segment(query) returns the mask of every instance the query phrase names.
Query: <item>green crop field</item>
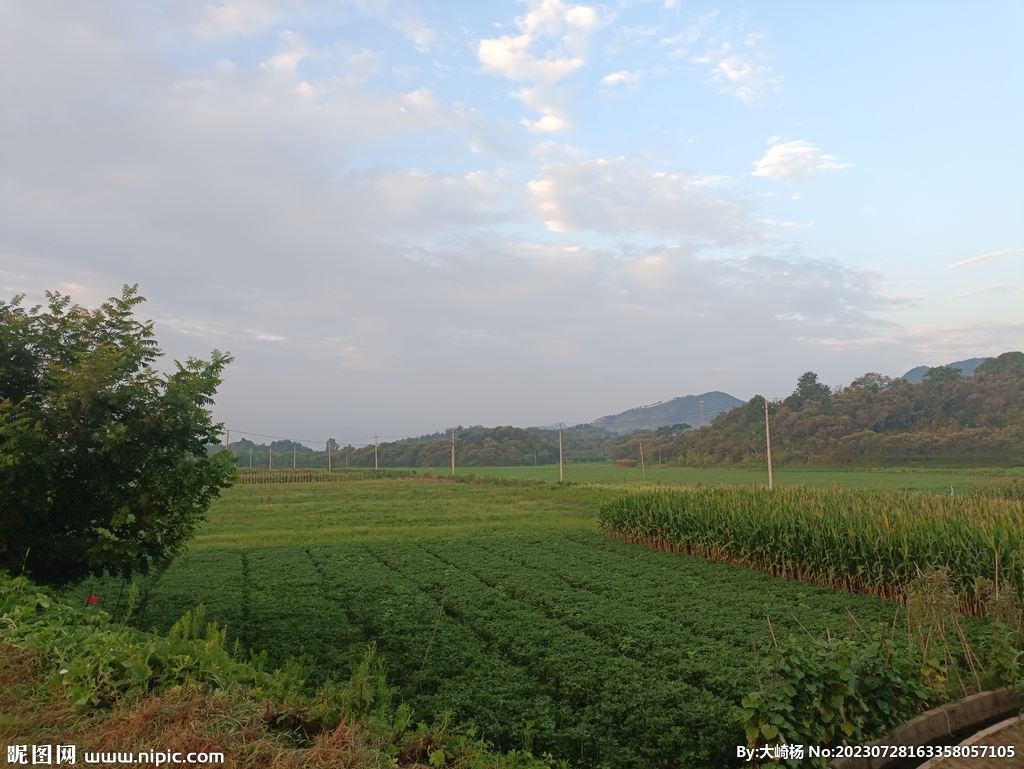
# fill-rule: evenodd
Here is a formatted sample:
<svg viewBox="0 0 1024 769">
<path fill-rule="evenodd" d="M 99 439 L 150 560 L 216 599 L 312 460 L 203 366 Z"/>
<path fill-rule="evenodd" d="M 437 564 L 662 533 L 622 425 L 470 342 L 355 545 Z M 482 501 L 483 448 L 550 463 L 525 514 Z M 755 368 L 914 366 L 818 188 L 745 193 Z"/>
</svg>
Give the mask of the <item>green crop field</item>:
<svg viewBox="0 0 1024 769">
<path fill-rule="evenodd" d="M 208 522 L 202 526 L 190 544 L 192 550 L 214 547 L 244 547 L 277 544 L 321 544 L 363 539 L 382 540 L 475 533 L 575 530 L 583 529 L 596 531 L 596 506 L 613 495 L 601 488 L 458 483 L 420 478 L 333 483 L 284 483 L 241 485 L 225 490 L 211 509 Z"/>
<path fill-rule="evenodd" d="M 198 601 L 246 647 L 268 650 L 269 665 L 281 665 L 289 656 L 310 655 L 312 676 L 344 678 L 364 644 L 375 640 L 388 663 L 389 677 L 420 719 L 448 709 L 458 722 L 473 721 L 487 738 L 504 747 L 526 746 L 579 760 L 583 767 L 723 766 L 744 740 L 735 713 L 741 696 L 756 687 L 754 643 L 765 649 L 771 644 L 765 616 L 772 616 L 776 633 L 801 633 L 798 621 L 813 632 L 847 629 L 849 609 L 864 626 L 892 620 L 893 607 L 881 600 L 791 582 L 713 562 L 640 548 L 583 531 L 524 535 L 475 536 L 396 542 L 203 550 L 180 557 L 168 570 L 150 581 L 138 622 L 164 629 Z"/>
<path fill-rule="evenodd" d="M 251 484 L 226 490 L 186 552 L 164 569 L 140 580 L 142 600 L 131 621 L 142 627 L 163 630 L 199 602 L 244 648 L 266 653 L 270 667 L 302 655 L 312 682 L 345 679 L 368 642 L 375 642 L 387 661 L 390 680 L 421 721 L 447 711 L 456 722 L 475 722 L 480 734 L 503 748 L 523 747 L 570 759 L 577 767 L 724 767 L 745 739 L 737 716 L 741 697 L 758 687 L 756 659 L 770 648 L 769 615 L 777 636 L 847 632 L 851 626 L 892 622 L 896 606 L 873 596 L 857 595 L 681 554 L 657 551 L 606 538 L 598 530 L 597 510 L 623 494 L 658 485 L 451 482 L 419 476 L 343 482 Z M 96 592 L 104 609 L 123 612 L 125 591 L 118 579 L 88 580 L 78 590 Z"/>
<path fill-rule="evenodd" d="M 811 487 L 832 488 L 834 483 L 842 489 L 913 490 L 949 493 L 950 486 L 963 491 L 975 486 L 1015 477 L 1024 479 L 1024 468 L 994 469 L 929 469 L 915 468 L 779 468 L 774 470 L 774 483 L 779 486 L 802 485 Z M 767 484 L 767 469 L 744 469 L 672 467 L 652 464 L 646 467 L 647 482 L 654 484 L 713 484 L 740 485 Z M 639 466 L 632 468 L 615 468 L 611 462 L 566 464 L 563 469 L 565 482 L 610 484 L 639 483 L 643 481 L 643 471 Z M 457 474 L 481 477 L 499 477 L 519 479 L 536 479 L 555 484 L 559 478 L 557 465 L 457 468 Z M 448 476 L 451 468 L 433 468 L 428 471 L 440 477 Z"/>
</svg>

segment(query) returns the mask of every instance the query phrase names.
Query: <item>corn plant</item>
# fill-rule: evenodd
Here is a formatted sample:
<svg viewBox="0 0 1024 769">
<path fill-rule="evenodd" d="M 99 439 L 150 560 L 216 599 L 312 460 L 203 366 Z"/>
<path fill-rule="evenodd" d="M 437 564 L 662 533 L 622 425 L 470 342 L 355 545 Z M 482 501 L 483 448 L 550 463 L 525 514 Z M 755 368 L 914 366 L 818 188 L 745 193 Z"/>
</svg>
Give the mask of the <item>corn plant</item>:
<svg viewBox="0 0 1024 769">
<path fill-rule="evenodd" d="M 972 494 L 944 496 L 905 492 L 824 490 L 795 487 L 780 489 L 693 486 L 682 488 L 634 491 L 600 507 L 599 523 L 606 534 L 634 542 L 764 570 L 772 574 L 905 602 L 913 579 L 932 568 L 947 569 L 964 611 L 983 616 L 989 597 L 978 592 L 979 578 L 991 580 L 997 591 L 1011 591 L 1019 600 L 1024 594 L 1024 501 L 1007 496 Z"/>
</svg>

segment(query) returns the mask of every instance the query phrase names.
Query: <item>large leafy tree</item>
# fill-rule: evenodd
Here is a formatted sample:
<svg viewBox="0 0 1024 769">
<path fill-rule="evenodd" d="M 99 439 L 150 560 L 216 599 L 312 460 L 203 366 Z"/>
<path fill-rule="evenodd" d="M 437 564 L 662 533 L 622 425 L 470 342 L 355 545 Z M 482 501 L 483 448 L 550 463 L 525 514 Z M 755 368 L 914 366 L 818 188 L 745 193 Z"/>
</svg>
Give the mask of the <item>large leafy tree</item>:
<svg viewBox="0 0 1024 769">
<path fill-rule="evenodd" d="M 135 287 L 126 286 L 121 294 L 93 311 L 71 303 L 68 296 L 48 293 L 48 307 L 22 307 L 23 297 L 0 303 L 0 568 L 48 583 L 64 583 L 105 570 L 121 576 L 146 571 L 153 563 L 173 555 L 187 541 L 220 489 L 230 484 L 234 470 L 226 452 L 210 455 L 206 448 L 215 442 L 222 426 L 213 424 L 209 408 L 231 356 L 214 351 L 209 362 L 190 358 L 185 363 L 175 362 L 173 374 L 162 374 L 153 367 L 160 354 L 151 321 L 139 322 L 132 313 L 143 300 Z"/>
</svg>

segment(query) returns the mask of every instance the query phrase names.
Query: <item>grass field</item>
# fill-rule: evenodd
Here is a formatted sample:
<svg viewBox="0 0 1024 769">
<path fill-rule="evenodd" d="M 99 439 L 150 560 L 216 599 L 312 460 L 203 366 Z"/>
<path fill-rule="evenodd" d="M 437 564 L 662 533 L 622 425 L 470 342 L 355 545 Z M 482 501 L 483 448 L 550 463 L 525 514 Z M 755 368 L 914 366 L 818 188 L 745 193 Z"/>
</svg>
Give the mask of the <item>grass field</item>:
<svg viewBox="0 0 1024 769">
<path fill-rule="evenodd" d="M 213 547 L 245 547 L 286 544 L 320 544 L 362 540 L 396 540 L 427 536 L 577 530 L 596 531 L 595 512 L 597 505 L 612 495 L 603 488 L 454 483 L 419 478 L 413 479 L 359 481 L 348 483 L 287 483 L 237 486 L 226 490 L 211 508 L 208 522 L 203 525 L 189 545 L 193 551 Z"/>
<path fill-rule="evenodd" d="M 994 469 L 858 468 L 778 468 L 773 471 L 775 485 L 805 485 L 811 487 L 832 487 L 834 482 L 841 488 L 854 488 L 872 490 L 886 490 L 905 489 L 949 493 L 950 486 L 961 489 L 1014 477 L 1024 478 L 1024 468 Z M 647 483 L 690 484 L 696 483 L 736 485 L 767 484 L 767 469 L 746 469 L 659 467 L 655 464 L 646 468 Z M 642 468 L 616 468 L 610 463 L 582 463 L 564 465 L 565 482 L 615 484 L 643 482 Z M 457 468 L 457 474 L 483 477 L 499 477 L 541 480 L 550 483 L 558 482 L 558 465 L 546 465 L 537 467 L 527 466 L 505 467 L 473 467 Z M 450 474 L 450 468 L 434 468 L 428 471 L 440 477 Z"/>
</svg>

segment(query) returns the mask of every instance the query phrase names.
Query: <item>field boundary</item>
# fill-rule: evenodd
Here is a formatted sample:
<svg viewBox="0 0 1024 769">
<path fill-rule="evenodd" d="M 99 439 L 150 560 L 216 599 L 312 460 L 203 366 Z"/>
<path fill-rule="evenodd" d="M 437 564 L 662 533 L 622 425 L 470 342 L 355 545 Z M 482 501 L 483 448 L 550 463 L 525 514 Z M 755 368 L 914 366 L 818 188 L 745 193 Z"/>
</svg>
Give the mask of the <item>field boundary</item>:
<svg viewBox="0 0 1024 769">
<path fill-rule="evenodd" d="M 982 726 L 1016 711 L 1021 707 L 1022 699 L 1009 686 L 996 690 L 978 693 L 928 711 L 895 728 L 889 735 L 864 744 L 865 749 L 875 745 L 906 746 L 926 746 Z M 883 758 L 841 758 L 827 763 L 827 769 L 884 769 L 906 760 L 891 756 Z"/>
<path fill-rule="evenodd" d="M 774 565 L 767 567 L 757 561 L 739 558 L 724 553 L 721 548 L 711 547 L 693 547 L 688 544 L 679 544 L 666 539 L 637 537 L 612 531 L 605 531 L 606 537 L 655 550 L 671 552 L 718 562 L 765 573 L 777 578 L 808 583 L 823 587 L 844 590 L 849 593 L 873 596 L 905 605 L 907 598 L 907 587 L 879 591 L 858 589 L 847 580 L 827 579 L 801 570 L 794 564 L 790 564 L 787 570 Z"/>
</svg>

